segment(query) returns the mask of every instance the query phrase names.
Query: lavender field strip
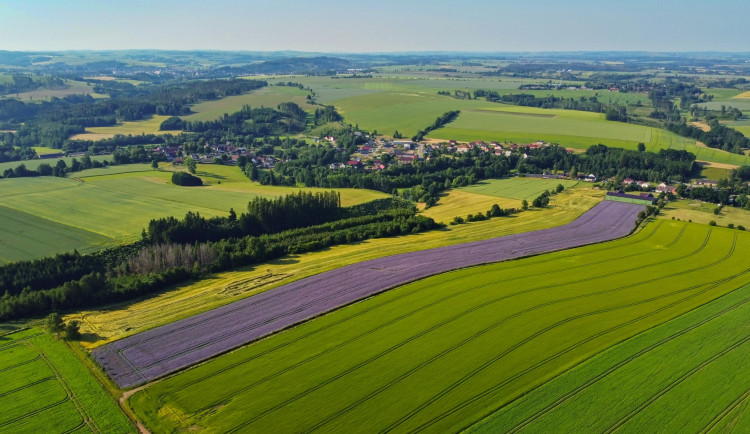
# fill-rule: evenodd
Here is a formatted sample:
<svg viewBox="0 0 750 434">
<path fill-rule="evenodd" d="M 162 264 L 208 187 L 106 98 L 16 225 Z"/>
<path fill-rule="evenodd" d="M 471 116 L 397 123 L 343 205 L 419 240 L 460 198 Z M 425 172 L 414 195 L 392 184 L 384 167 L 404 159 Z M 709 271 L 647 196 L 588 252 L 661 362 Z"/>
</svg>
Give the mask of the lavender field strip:
<svg viewBox="0 0 750 434">
<path fill-rule="evenodd" d="M 297 281 L 199 315 L 123 339 L 96 349 L 92 353 L 93 357 L 120 387 L 130 387 L 146 382 L 335 309 L 405 283 L 454 269 L 511 259 L 619 238 L 628 234 L 642 206 L 611 202 L 602 202 L 576 220 L 564 226 L 521 234 L 380 258 L 351 265 Z"/>
</svg>

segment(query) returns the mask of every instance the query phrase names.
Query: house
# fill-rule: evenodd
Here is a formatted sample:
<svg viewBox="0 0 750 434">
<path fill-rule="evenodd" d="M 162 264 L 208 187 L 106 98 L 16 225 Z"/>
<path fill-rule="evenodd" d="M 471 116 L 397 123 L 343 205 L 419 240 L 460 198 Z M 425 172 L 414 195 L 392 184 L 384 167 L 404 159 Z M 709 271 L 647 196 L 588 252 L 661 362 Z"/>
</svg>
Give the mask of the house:
<svg viewBox="0 0 750 434">
<path fill-rule="evenodd" d="M 646 188 L 646 189 L 650 188 L 650 184 L 647 182 L 636 182 L 637 185 L 642 188 Z"/>
<path fill-rule="evenodd" d="M 615 192 L 606 192 L 605 200 L 624 202 L 647 205 L 652 205 L 655 200 L 653 196 L 649 193 L 643 193 L 640 195 L 633 195 L 624 193 L 622 190 Z"/>
<path fill-rule="evenodd" d="M 418 158 L 414 155 L 401 155 L 397 157 L 397 162 L 400 164 L 411 164 Z"/>
<path fill-rule="evenodd" d="M 662 183 L 657 186 L 656 191 L 656 192 L 661 193 L 666 193 L 677 194 L 677 191 L 675 187 L 670 186 L 665 183 Z"/>
<path fill-rule="evenodd" d="M 589 182 L 595 182 L 597 181 L 597 177 L 593 174 L 589 174 L 585 176 L 584 181 Z"/>
<path fill-rule="evenodd" d="M 623 180 L 623 184 L 627 186 L 630 185 L 634 184 L 637 182 L 631 178 L 626 178 Z"/>
</svg>

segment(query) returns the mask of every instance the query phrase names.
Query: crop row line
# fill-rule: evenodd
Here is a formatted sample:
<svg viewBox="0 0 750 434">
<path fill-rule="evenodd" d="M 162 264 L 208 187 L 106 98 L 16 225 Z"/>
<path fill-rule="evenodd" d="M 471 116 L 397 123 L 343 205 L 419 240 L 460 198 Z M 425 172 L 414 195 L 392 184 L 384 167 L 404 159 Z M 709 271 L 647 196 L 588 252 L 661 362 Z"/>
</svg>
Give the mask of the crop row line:
<svg viewBox="0 0 750 434">
<path fill-rule="evenodd" d="M 16 388 L 2 393 L 0 393 L 0 398 L 2 398 L 12 394 L 23 390 L 36 385 L 55 379 L 52 375 L 26 384 L 22 386 Z"/>
<path fill-rule="evenodd" d="M 662 389 L 622 418 L 605 431 L 605 433 L 612 433 L 616 431 L 636 415 L 655 402 L 679 385 L 722 357 L 732 352 L 746 343 L 750 341 L 750 334 L 742 339 L 708 358 L 678 378 Z"/>
<path fill-rule="evenodd" d="M 18 363 L 14 365 L 8 366 L 0 369 L 0 372 L 3 372 L 11 370 L 22 366 L 33 362 L 39 359 L 40 357 L 38 354 L 37 356 L 33 358 L 23 362 Z"/>
<path fill-rule="evenodd" d="M 705 325 L 724 315 L 725 315 L 750 302 L 750 296 L 741 301 L 688 327 L 681 330 L 631 355 L 597 375 L 591 378 L 581 385 L 538 411 L 508 431 L 508 433 L 515 433 L 523 429 L 543 416 L 558 407 L 594 384 L 600 381 L 616 371 L 627 365 L 631 362 L 672 341 L 673 340 Z"/>
<path fill-rule="evenodd" d="M 289 404 L 338 379 L 349 373 L 374 361 L 418 338 L 457 319 L 483 307 L 490 305 L 508 297 L 504 296 L 489 301 L 452 317 L 389 348 L 365 361 L 360 363 L 317 385 L 312 387 L 266 411 L 234 429 L 234 431 L 248 425 L 256 420 Z M 518 317 L 543 307 L 576 299 L 584 298 L 629 288 L 649 282 L 665 279 L 681 273 L 668 276 L 663 276 L 633 285 L 625 285 L 621 287 L 594 293 L 580 295 L 543 303 L 526 309 L 504 318 L 489 327 L 479 331 L 472 336 L 443 351 L 400 377 L 397 381 L 409 375 L 439 359 L 469 342 L 474 340 L 511 319 Z M 712 264 L 706 266 L 716 265 L 731 256 L 732 249 L 724 258 Z M 704 248 L 708 241 L 708 237 L 699 249 Z M 695 271 L 692 268 L 689 272 Z"/>
<path fill-rule="evenodd" d="M 58 382 L 65 392 L 68 398 L 74 406 L 84 422 L 92 432 L 102 432 L 91 417 L 87 412 L 83 405 L 79 402 L 72 389 L 68 384 L 64 377 L 55 364 L 42 350 L 38 348 L 41 357 L 55 376 Z"/>
<path fill-rule="evenodd" d="M 742 394 L 731 403 L 724 409 L 705 427 L 699 433 L 703 434 L 707 433 L 711 431 L 723 420 L 737 408 L 749 399 L 750 399 L 750 389 Z"/>
</svg>

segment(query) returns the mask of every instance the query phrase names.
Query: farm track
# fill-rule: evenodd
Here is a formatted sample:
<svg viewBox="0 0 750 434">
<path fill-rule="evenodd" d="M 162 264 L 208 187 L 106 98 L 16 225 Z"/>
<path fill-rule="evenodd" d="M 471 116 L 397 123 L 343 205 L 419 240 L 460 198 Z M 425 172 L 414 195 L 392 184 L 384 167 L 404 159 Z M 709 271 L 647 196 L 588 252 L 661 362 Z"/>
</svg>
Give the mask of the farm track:
<svg viewBox="0 0 750 434">
<path fill-rule="evenodd" d="M 702 434 L 710 432 L 729 415 L 741 405 L 749 399 L 750 399 L 750 390 L 747 390 L 728 406 L 724 409 L 705 427 L 699 432 Z"/>
<path fill-rule="evenodd" d="M 573 222 L 560 227 L 529 233 L 385 257 L 344 267 L 294 282 L 202 314 L 133 336 L 95 349 L 92 354 L 108 374 L 122 387 L 130 387 L 158 377 L 324 313 L 402 284 L 434 274 L 454 269 L 515 258 L 617 238 L 628 233 L 636 214 L 643 208 L 637 205 L 608 202 L 603 202 Z M 237 317 L 254 318 L 237 325 Z"/>
<path fill-rule="evenodd" d="M 393 386 L 398 382 L 414 374 L 418 371 L 514 318 L 516 318 L 540 308 L 563 302 L 630 288 L 646 283 L 642 282 L 592 294 L 586 294 L 536 305 L 506 317 L 425 361 L 363 398 L 352 404 L 343 411 L 336 412 L 324 421 L 309 428 L 311 431 L 319 428 Z M 600 313 L 605 313 L 650 302 L 684 292 L 702 288 L 706 283 L 665 294 L 638 302 L 574 316 L 558 322 L 539 331 L 513 346 L 476 370 L 472 372 L 450 388 L 444 390 L 438 395 L 419 407 L 398 423 L 405 421 L 425 407 L 509 353 L 548 331 L 575 320 Z M 478 306 L 453 317 L 409 338 L 361 363 L 287 400 L 247 421 L 238 427 L 233 428 L 230 432 L 237 432 L 259 419 L 301 398 L 386 355 L 426 334 L 476 310 L 485 306 Z M 665 308 L 656 311 L 601 332 L 531 367 L 516 376 L 519 376 L 558 357 L 595 338 L 659 312 Z M 700 268 L 703 269 L 717 265 L 730 257 L 734 251 L 734 244 L 728 254 L 720 260 Z M 680 301 L 680 302 L 698 295 L 713 287 L 709 287 L 703 291 Z M 663 278 L 670 278 L 683 273 L 675 273 Z M 708 240 L 707 238 L 699 249 L 704 248 Z M 662 279 L 658 278 L 647 281 L 651 283 Z M 485 304 L 489 304 L 500 300 L 494 300 Z M 725 282 L 724 278 L 718 282 Z M 384 431 L 391 431 L 387 427 Z M 696 271 L 692 269 L 687 272 Z"/>
<path fill-rule="evenodd" d="M 725 315 L 750 302 L 750 296 L 741 301 L 692 325 L 673 334 L 633 354 L 602 372 L 563 396 L 533 414 L 511 429 L 506 432 L 510 434 L 516 433 L 533 423 L 546 414 L 555 409 L 579 394 L 583 391 L 616 371 L 641 357 L 650 353 L 654 350 L 712 321 Z M 739 398 L 731 408 L 734 408 L 750 395 L 750 390 Z M 712 425 L 717 425 L 721 419 L 717 419 L 706 427 L 703 432 L 710 430 Z M 729 411 L 725 410 L 722 414 L 727 414 L 731 411 L 728 407 Z"/>
<path fill-rule="evenodd" d="M 338 349 L 346 345 L 361 339 L 386 327 L 408 318 L 429 308 L 469 292 L 493 286 L 495 282 L 482 285 L 469 287 L 429 303 L 380 325 L 326 350 L 310 357 L 284 369 L 245 386 L 238 390 L 226 395 L 222 395 L 222 400 L 230 398 L 279 376 Z M 589 279 L 581 279 L 533 288 L 508 294 L 488 301 L 458 315 L 423 333 L 427 333 L 474 312 L 478 310 L 519 295 L 523 295 L 546 289 L 550 289 L 584 281 Z M 263 352 L 253 357 L 232 365 L 226 368 L 187 384 L 191 386 L 229 370 L 243 365 L 243 364 L 315 334 L 324 329 L 320 329 L 310 333 L 306 334 L 297 339 Z M 399 301 L 408 296 L 414 295 L 417 291 L 391 299 L 387 302 L 361 312 L 357 315 L 349 317 L 326 326 L 325 329 L 341 324 L 364 313 L 394 302 Z M 701 251 L 707 245 L 708 236 L 698 249 L 692 252 L 674 259 L 661 262 L 663 264 L 678 261 Z M 670 246 L 677 242 L 684 232 L 684 226 L 674 240 L 667 245 Z M 621 260 L 622 256 L 601 261 L 601 263 Z M 524 278 L 523 276 L 505 280 L 506 284 Z M 203 410 L 219 403 L 214 401 L 199 410 Z M 457 276 L 444 282 L 449 283 L 459 279 Z M 569 301 L 569 299 L 557 300 L 558 303 Z M 611 291 L 589 294 L 592 296 Z M 646 239 L 650 238 L 654 234 L 653 230 Z M 573 269 L 569 267 L 562 271 Z M 165 398 L 172 394 L 165 394 Z M 627 272 L 633 270 L 623 270 Z M 629 257 L 633 255 L 625 255 Z"/>
</svg>

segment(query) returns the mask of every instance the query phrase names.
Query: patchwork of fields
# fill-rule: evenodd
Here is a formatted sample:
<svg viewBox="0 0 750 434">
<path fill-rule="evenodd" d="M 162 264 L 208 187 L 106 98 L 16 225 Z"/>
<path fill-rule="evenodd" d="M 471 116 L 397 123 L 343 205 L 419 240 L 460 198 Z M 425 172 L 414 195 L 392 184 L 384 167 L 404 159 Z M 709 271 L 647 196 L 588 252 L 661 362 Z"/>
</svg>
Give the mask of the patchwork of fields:
<svg viewBox="0 0 750 434">
<path fill-rule="evenodd" d="M 39 329 L 28 329 L 0 336 L 0 407 L 0 432 L 136 432 L 135 428 L 120 410 L 116 403 L 65 345 Z"/>
<path fill-rule="evenodd" d="M 14 260 L 31 259 L 75 249 L 86 252 L 123 242 L 136 240 L 151 219 L 170 216 L 183 217 L 187 211 L 197 212 L 206 217 L 226 215 L 231 207 L 241 213 L 252 198 L 258 196 L 271 197 L 296 192 L 298 188 L 265 186 L 250 182 L 236 167 L 200 165 L 198 174 L 209 185 L 196 188 L 185 188 L 171 184 L 171 171 L 155 171 L 145 164 L 92 169 L 75 173 L 75 178 L 48 177 L 3 179 L 3 205 L 0 209 L 0 215 L 7 217 L 9 225 L 0 229 L 0 263 Z M 382 193 L 368 190 L 340 189 L 344 206 L 384 197 Z"/>
<path fill-rule="evenodd" d="M 130 398 L 132 406 L 151 428 L 163 430 L 198 428 L 227 432 L 254 430 L 314 431 L 412 430 L 453 431 L 464 428 L 491 411 L 611 345 L 679 315 L 750 282 L 741 252 L 750 241 L 746 233 L 686 223 L 664 221 L 652 224 L 632 238 L 514 261 L 456 271 L 417 281 L 343 309 L 221 357 L 154 384 Z"/>
<path fill-rule="evenodd" d="M 575 221 L 567 225 L 535 232 L 380 258 L 340 268 L 289 284 L 214 310 L 124 339 L 93 350 L 93 357 L 120 387 L 131 387 L 195 363 L 243 344 L 404 283 L 454 269 L 485 263 L 505 260 L 617 238 L 629 234 L 637 214 L 645 207 L 629 204 L 604 201 Z"/>
<path fill-rule="evenodd" d="M 456 120 L 445 127 L 431 132 L 430 137 L 445 140 L 471 141 L 476 140 L 528 143 L 540 140 L 573 148 L 584 149 L 596 144 L 602 143 L 611 146 L 635 150 L 639 142 L 645 143 L 647 150 L 656 152 L 660 149 L 674 149 L 687 150 L 695 154 L 698 160 L 737 165 L 750 164 L 748 157 L 696 145 L 695 141 L 661 129 L 639 125 L 606 121 L 603 114 L 566 110 L 550 110 L 527 107 L 505 106 L 495 104 L 492 108 L 464 110 Z"/>
<path fill-rule="evenodd" d="M 556 196 L 554 207 L 535 209 L 512 216 L 447 227 L 442 230 L 389 238 L 372 239 L 352 244 L 333 246 L 324 250 L 286 256 L 260 265 L 210 275 L 198 282 L 175 287 L 140 301 L 69 315 L 68 319 L 79 319 L 88 338 L 82 345 L 91 348 L 107 342 L 173 322 L 294 281 L 339 267 L 385 256 L 521 233 L 563 225 L 572 221 L 601 201 L 604 193 L 599 190 L 576 188 L 567 190 Z M 464 215 L 468 212 L 477 211 L 477 203 L 463 203 L 470 211 L 462 210 L 456 215 Z M 493 203 L 512 200 L 472 194 L 472 198 L 491 198 Z M 443 206 L 453 207 L 451 197 L 441 199 Z M 500 183 L 511 181 L 511 179 L 492 181 Z"/>
</svg>

